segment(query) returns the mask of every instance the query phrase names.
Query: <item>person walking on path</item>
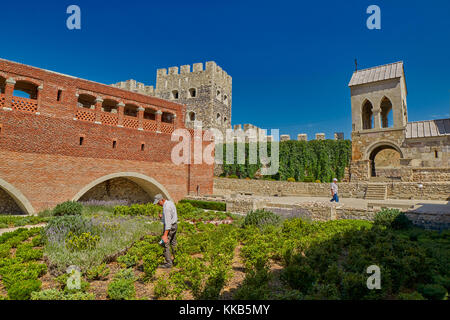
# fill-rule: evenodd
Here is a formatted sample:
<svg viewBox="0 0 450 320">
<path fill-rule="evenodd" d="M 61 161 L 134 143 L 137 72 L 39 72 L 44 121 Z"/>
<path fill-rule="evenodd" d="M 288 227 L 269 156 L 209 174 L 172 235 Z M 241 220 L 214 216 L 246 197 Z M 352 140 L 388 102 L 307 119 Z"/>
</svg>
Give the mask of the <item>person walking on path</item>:
<svg viewBox="0 0 450 320">
<path fill-rule="evenodd" d="M 339 202 L 338 189 L 337 181 L 339 181 L 335 178 L 334 178 L 332 183 L 331 184 L 331 188 L 332 200 L 331 198 L 330 202 Z"/>
<path fill-rule="evenodd" d="M 154 199 L 154 204 L 157 204 L 163 208 L 163 212 L 158 216 L 162 219 L 164 226 L 164 231 L 162 236 L 162 240 L 164 243 L 164 250 L 165 264 L 158 266 L 161 268 L 170 268 L 173 266 L 175 258 L 175 254 L 177 243 L 176 237 L 177 231 L 177 222 L 178 224 L 177 212 L 175 204 L 171 201 L 164 198 L 161 194 L 157 194 Z M 170 248 L 171 247 L 174 258 L 172 261 L 171 257 Z"/>
</svg>

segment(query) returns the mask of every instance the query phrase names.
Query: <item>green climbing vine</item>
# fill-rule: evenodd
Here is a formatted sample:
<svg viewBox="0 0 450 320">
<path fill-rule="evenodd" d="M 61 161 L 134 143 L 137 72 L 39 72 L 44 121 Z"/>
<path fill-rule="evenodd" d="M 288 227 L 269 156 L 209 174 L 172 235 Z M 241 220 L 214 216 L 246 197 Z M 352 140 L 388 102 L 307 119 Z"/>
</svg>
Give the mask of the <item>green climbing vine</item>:
<svg viewBox="0 0 450 320">
<path fill-rule="evenodd" d="M 319 180 L 322 182 L 329 182 L 335 177 L 340 181 L 344 176 L 345 172 L 345 168 L 349 166 L 351 154 L 351 140 L 328 140 L 294 141 L 292 140 L 280 142 L 279 147 L 279 170 L 276 175 L 262 177 L 265 179 L 286 180 L 293 177 L 296 181 L 311 182 Z M 236 176 L 242 179 L 248 178 L 253 179 L 261 167 L 260 157 L 258 155 L 256 164 L 249 164 L 249 153 L 250 147 L 249 143 L 245 143 L 245 164 L 237 164 L 238 144 L 234 144 L 234 164 L 226 164 L 226 145 L 217 145 L 217 148 L 223 148 L 224 168 L 223 176 Z M 268 142 L 267 148 L 268 156 L 270 157 L 271 146 Z M 259 145 L 257 149 L 259 153 Z"/>
</svg>

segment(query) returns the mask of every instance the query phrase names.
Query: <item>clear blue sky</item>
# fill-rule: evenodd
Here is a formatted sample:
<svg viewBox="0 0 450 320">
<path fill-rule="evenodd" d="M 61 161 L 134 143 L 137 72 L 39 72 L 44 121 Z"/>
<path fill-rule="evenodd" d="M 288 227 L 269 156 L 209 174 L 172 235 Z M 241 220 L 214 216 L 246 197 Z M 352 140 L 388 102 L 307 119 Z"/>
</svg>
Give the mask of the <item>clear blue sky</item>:
<svg viewBox="0 0 450 320">
<path fill-rule="evenodd" d="M 450 0 L 406 1 L 401 0 L 283 1 L 145 1 L 139 0 L 111 1 L 30 1 L 2 1 L 0 25 L 1 32 L 0 57 L 108 84 L 132 78 L 150 85 L 155 83 L 157 68 L 183 65 L 214 60 L 233 77 L 233 95 L 232 124 L 251 123 L 264 128 L 277 128 L 295 138 L 297 133 L 304 132 L 311 137 L 317 132 L 325 132 L 328 138 L 336 131 L 343 131 L 348 139 L 351 128 L 350 90 L 347 86 L 354 69 L 354 57 L 358 59 L 360 69 L 400 60 L 404 60 L 408 92 L 409 121 L 450 117 Z M 79 32 L 66 29 L 66 8 L 72 4 L 80 5 L 82 13 L 82 28 Z M 381 30 L 367 30 L 366 25 L 366 9 L 371 3 L 381 7 Z"/>
</svg>

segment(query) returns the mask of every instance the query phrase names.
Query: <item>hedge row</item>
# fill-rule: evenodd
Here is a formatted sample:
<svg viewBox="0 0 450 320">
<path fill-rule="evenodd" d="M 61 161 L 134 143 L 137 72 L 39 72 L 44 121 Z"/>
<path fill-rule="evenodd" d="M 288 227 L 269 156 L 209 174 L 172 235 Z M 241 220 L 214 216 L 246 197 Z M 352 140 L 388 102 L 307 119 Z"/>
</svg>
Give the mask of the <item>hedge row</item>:
<svg viewBox="0 0 450 320">
<path fill-rule="evenodd" d="M 179 201 L 179 203 L 188 203 L 195 207 L 208 210 L 221 211 L 226 211 L 226 203 L 222 202 L 212 201 L 206 201 L 196 200 L 184 199 Z"/>
</svg>

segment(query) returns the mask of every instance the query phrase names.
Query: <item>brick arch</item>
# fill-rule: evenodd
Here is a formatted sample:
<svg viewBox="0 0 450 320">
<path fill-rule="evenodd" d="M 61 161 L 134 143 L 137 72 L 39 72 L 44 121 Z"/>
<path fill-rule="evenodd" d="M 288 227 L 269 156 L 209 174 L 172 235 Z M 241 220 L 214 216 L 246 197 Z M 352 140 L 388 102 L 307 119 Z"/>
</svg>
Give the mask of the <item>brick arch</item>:
<svg viewBox="0 0 450 320">
<path fill-rule="evenodd" d="M 153 197 L 159 193 L 163 195 L 166 198 L 173 201 L 169 193 L 165 187 L 155 179 L 140 173 L 132 172 L 120 172 L 103 176 L 91 182 L 81 189 L 72 199 L 72 201 L 78 201 L 83 195 L 96 186 L 108 180 L 116 178 L 125 178 L 137 184 L 151 196 Z"/>
<path fill-rule="evenodd" d="M 18 77 L 14 77 L 14 80 L 17 82 L 21 81 L 22 82 L 27 82 L 32 84 L 38 87 L 44 84 L 42 83 L 44 82 L 36 80 L 32 78 L 20 76 Z"/>
<path fill-rule="evenodd" d="M 0 188 L 4 190 L 7 194 L 13 198 L 13 199 L 17 204 L 26 214 L 31 215 L 35 214 L 35 210 L 28 199 L 23 195 L 24 194 L 12 185 L 4 180 L 0 178 Z"/>
</svg>

